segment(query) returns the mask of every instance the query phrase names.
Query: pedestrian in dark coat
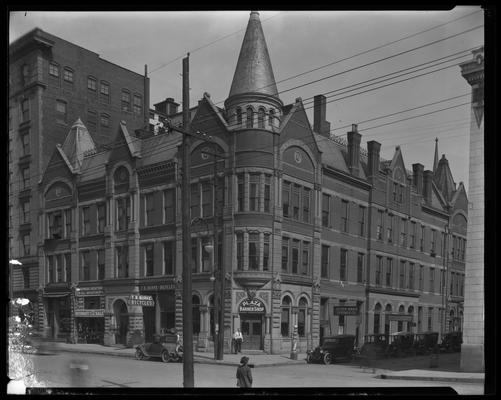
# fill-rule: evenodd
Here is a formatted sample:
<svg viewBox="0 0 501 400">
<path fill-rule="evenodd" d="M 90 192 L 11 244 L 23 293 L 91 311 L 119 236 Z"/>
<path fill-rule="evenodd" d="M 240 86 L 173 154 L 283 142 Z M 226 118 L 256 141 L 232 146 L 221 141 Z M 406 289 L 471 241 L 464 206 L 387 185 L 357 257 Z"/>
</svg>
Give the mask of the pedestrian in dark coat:
<svg viewBox="0 0 501 400">
<path fill-rule="evenodd" d="M 240 363 L 241 364 L 237 369 L 236 375 L 237 381 L 237 386 L 240 387 L 252 387 L 252 383 L 253 381 L 252 377 L 251 368 L 248 366 L 249 358 L 245 356 L 241 358 Z"/>
</svg>

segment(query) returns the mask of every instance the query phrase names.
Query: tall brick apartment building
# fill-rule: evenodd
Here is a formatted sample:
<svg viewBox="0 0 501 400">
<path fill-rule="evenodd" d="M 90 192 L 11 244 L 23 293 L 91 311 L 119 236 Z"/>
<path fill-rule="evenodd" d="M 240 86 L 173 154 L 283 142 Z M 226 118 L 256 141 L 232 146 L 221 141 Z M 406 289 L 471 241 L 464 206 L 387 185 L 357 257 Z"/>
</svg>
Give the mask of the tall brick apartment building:
<svg viewBox="0 0 501 400">
<path fill-rule="evenodd" d="M 149 81 L 146 77 L 104 60 L 97 54 L 36 28 L 10 44 L 9 58 L 9 258 L 20 260 L 23 266 L 13 266 L 11 283 L 14 296 L 27 296 L 35 305 L 41 297 L 60 296 L 44 290 L 44 276 L 38 273 L 44 264 L 38 264 L 42 256 L 39 249 L 41 233 L 40 222 L 42 214 L 38 188 L 42 175 L 57 144 L 69 145 L 65 139 L 73 123 L 79 118 L 84 121 L 95 145 L 100 146 L 109 142 L 119 121 L 126 120 L 130 128 L 144 128 L 148 123 L 149 99 Z M 69 214 L 59 217 L 58 223 L 71 227 L 71 221 Z M 64 301 L 63 297 L 53 297 L 53 302 Z"/>
<path fill-rule="evenodd" d="M 213 272 L 222 266 L 224 273 L 224 331 L 226 351 L 234 328 L 240 327 L 244 335 L 244 348 L 280 353 L 291 351 L 291 335 L 297 325 L 300 351 L 317 344 L 323 335 L 342 333 L 356 333 L 359 345 L 367 334 L 408 330 L 414 332 L 461 329 L 467 208 L 467 198 L 463 184 L 455 184 L 445 155 L 439 160 L 437 147 L 433 170 L 425 170 L 421 163 L 407 170 L 401 149 L 397 146 L 392 160 L 380 159 L 380 143 L 371 140 L 364 150 L 355 124 L 347 135 L 347 141 L 331 137 L 326 114 L 326 98 L 315 96 L 313 127 L 309 122 L 301 98 L 286 106 L 280 100 L 258 12 L 251 13 L 229 94 L 224 107 L 217 107 L 206 93 L 192 112 L 191 129 L 212 135 L 212 143 L 199 138 L 191 142 L 191 183 L 193 323 L 197 349 L 211 349 L 215 332 Z M 41 298 L 40 323 L 65 333 L 70 340 L 129 344 L 170 328 L 182 332 L 182 270 L 180 160 L 181 135 L 177 133 L 145 133 L 135 138 L 127 121 L 114 124 L 114 148 L 99 151 L 86 125 L 77 120 L 65 139 L 65 145 L 56 148 L 38 187 L 42 204 L 40 247 L 41 253 L 41 280 L 45 293 L 63 290 L 68 302 L 51 309 L 47 300 Z M 54 224 L 54 215 L 71 214 L 71 228 Z M 168 110 L 171 98 L 157 106 L 158 115 L 180 117 Z M 217 237 L 217 258 L 207 251 Z"/>
</svg>

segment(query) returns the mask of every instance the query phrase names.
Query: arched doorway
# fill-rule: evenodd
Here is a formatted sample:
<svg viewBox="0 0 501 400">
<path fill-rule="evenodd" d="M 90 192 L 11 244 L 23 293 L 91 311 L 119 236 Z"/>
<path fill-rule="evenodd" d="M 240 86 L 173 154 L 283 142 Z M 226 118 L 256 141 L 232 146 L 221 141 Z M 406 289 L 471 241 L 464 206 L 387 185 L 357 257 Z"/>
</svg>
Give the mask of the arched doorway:
<svg viewBox="0 0 501 400">
<path fill-rule="evenodd" d="M 261 300 L 254 298 L 248 298 L 241 301 L 239 306 L 239 310 L 241 325 L 241 330 L 243 337 L 242 350 L 262 350 L 264 347 L 265 311 L 264 305 Z"/>
<path fill-rule="evenodd" d="M 407 313 L 411 316 L 412 319 L 411 320 L 407 322 L 407 330 L 408 332 L 412 332 L 413 331 L 412 327 L 414 326 L 414 316 L 413 318 L 414 311 L 414 307 L 409 305 Z"/>
<path fill-rule="evenodd" d="M 391 304 L 387 304 L 387 305 L 385 308 L 385 318 L 384 333 L 385 335 L 389 335 L 390 331 L 390 315 L 392 311 L 392 307 Z"/>
<path fill-rule="evenodd" d="M 129 327 L 129 318 L 128 311 L 126 303 L 123 300 L 119 299 L 114 302 L 113 307 L 114 314 L 117 326 L 117 331 L 115 336 L 115 340 L 117 344 L 127 345 L 127 334 Z"/>
<path fill-rule="evenodd" d="M 381 313 L 382 309 L 381 305 L 378 303 L 377 303 L 374 308 L 374 314 L 373 329 L 373 333 L 375 334 L 379 334 L 380 332 Z"/>
<path fill-rule="evenodd" d="M 403 331 L 403 322 L 402 320 L 398 320 L 397 323 L 397 331 L 399 332 Z M 399 314 L 403 314 L 405 313 L 405 309 L 403 305 L 400 305 L 398 310 Z"/>
</svg>

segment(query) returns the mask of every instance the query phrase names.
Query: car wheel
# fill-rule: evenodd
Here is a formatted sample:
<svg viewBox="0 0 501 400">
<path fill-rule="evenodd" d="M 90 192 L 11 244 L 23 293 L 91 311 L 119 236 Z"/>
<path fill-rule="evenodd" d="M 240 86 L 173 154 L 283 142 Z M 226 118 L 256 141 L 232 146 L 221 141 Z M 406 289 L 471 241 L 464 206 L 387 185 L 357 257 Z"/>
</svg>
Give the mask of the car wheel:
<svg viewBox="0 0 501 400">
<path fill-rule="evenodd" d="M 323 358 L 324 364 L 328 365 L 332 363 L 332 357 L 330 353 L 326 353 Z"/>
<path fill-rule="evenodd" d="M 143 360 L 145 356 L 144 355 L 143 351 L 142 350 L 138 348 L 137 350 L 136 348 L 135 356 L 137 360 Z"/>
<path fill-rule="evenodd" d="M 162 362 L 166 363 L 170 361 L 170 359 L 169 355 L 167 351 L 163 351 L 161 354 L 161 358 Z"/>
<path fill-rule="evenodd" d="M 312 357 L 309 353 L 306 358 L 306 362 L 309 364 L 312 363 Z"/>
</svg>

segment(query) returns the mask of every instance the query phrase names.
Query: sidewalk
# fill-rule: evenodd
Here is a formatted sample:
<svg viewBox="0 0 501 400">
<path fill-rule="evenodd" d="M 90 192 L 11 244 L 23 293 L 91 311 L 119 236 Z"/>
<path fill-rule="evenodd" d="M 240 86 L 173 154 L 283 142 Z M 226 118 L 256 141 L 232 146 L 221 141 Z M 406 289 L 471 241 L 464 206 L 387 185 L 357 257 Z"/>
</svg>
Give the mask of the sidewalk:
<svg viewBox="0 0 501 400">
<path fill-rule="evenodd" d="M 361 366 L 355 362 L 349 364 L 363 372 L 373 374 L 374 378 L 387 379 L 420 380 L 442 381 L 447 382 L 484 383 L 484 373 L 473 373 L 459 372 L 458 366 L 449 364 L 457 364 L 458 354 L 444 355 L 442 362 L 442 368 L 427 368 L 424 364 L 425 358 L 417 360 L 394 359 L 373 367 Z M 250 358 L 250 363 L 257 367 L 268 367 L 284 365 L 306 365 L 306 354 L 298 354 L 297 360 L 290 359 L 289 354 L 256 354 L 244 352 L 240 354 L 224 354 L 223 360 L 215 360 L 212 352 L 198 352 L 194 351 L 194 363 L 205 364 L 215 364 L 233 366 L 238 366 L 241 356 L 246 355 Z M 97 354 L 135 358 L 135 348 L 126 348 L 118 346 L 106 346 L 95 344 L 79 344 L 57 343 L 57 351 L 88 354 Z M 412 369 L 404 369 L 409 366 L 409 362 L 415 363 Z M 421 369 L 413 369 L 420 366 Z"/>
</svg>

